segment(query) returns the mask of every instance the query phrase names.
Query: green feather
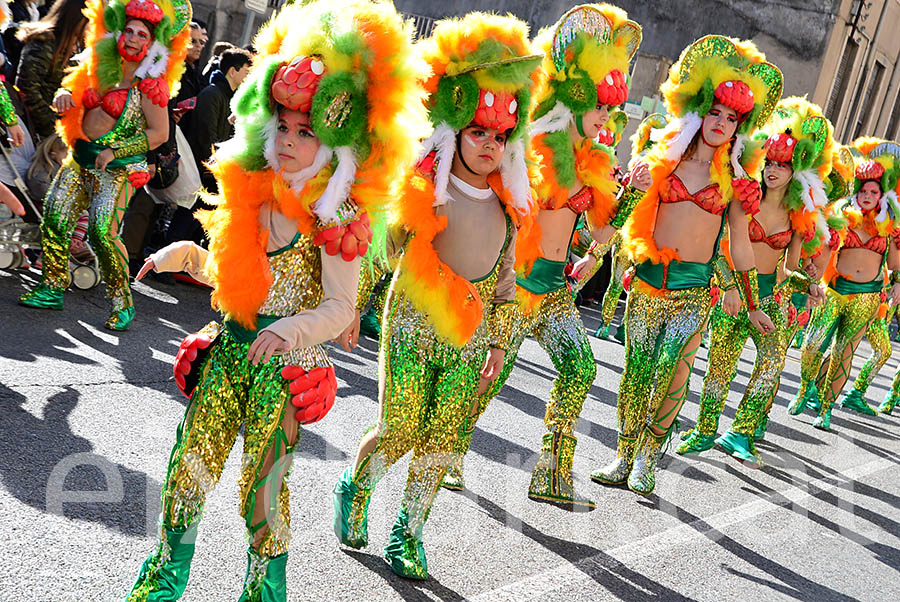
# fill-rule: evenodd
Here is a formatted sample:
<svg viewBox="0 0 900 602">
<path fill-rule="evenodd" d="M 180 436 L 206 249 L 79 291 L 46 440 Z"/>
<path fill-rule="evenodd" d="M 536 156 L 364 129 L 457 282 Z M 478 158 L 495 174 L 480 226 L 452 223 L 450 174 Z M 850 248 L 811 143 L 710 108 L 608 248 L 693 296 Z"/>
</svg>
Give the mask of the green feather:
<svg viewBox="0 0 900 602">
<path fill-rule="evenodd" d="M 794 150 L 792 163 L 794 171 L 803 171 L 812 167 L 815 158 L 815 142 L 810 138 L 799 140 Z"/>
<path fill-rule="evenodd" d="M 513 130 L 509 135 L 509 140 L 515 140 L 525 135 L 528 123 L 528 115 L 531 99 L 531 88 L 521 88 L 517 95 L 517 124 Z"/>
<path fill-rule="evenodd" d="M 353 145 L 364 136 L 366 124 L 367 110 L 367 100 L 365 95 L 357 90 L 353 84 L 353 77 L 348 73 L 338 73 L 323 77 L 319 84 L 311 109 L 311 121 L 313 129 L 322 143 L 333 148 Z M 349 94 L 349 112 L 338 121 L 332 124 L 328 123 L 326 114 L 330 108 L 333 100 L 343 94 Z"/>
<path fill-rule="evenodd" d="M 101 92 L 110 89 L 120 82 L 123 76 L 122 67 L 122 60 L 119 54 L 115 38 L 107 37 L 102 39 L 96 44 L 95 51 L 98 62 L 98 84 Z"/>
<path fill-rule="evenodd" d="M 575 73 L 564 81 L 557 84 L 555 96 L 576 115 L 583 115 L 596 107 L 598 101 L 596 87 L 585 71 L 578 69 Z"/>
<path fill-rule="evenodd" d="M 112 0 L 104 11 L 103 17 L 105 26 L 108 32 L 113 32 L 124 30 L 125 20 L 125 4 L 117 0 Z"/>
<path fill-rule="evenodd" d="M 440 79 L 437 89 L 432 98 L 432 106 L 430 116 L 432 123 L 437 125 L 445 121 L 453 130 L 459 130 L 469 125 L 474 117 L 480 96 L 480 90 L 474 77 L 469 74 L 465 74 L 455 77 L 444 77 Z"/>
<path fill-rule="evenodd" d="M 552 151 L 553 155 L 552 159 L 557 181 L 561 187 L 569 189 L 573 187 L 576 183 L 577 179 L 575 168 L 575 156 L 568 130 L 562 131 L 552 132 L 545 135 L 544 143 Z"/>
</svg>

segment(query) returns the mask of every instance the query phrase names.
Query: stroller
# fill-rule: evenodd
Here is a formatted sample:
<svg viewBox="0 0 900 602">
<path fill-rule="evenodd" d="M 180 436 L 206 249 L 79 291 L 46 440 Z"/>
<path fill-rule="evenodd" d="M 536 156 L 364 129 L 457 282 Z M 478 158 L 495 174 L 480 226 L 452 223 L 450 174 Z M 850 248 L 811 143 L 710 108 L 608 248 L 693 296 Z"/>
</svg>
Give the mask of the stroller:
<svg viewBox="0 0 900 602">
<path fill-rule="evenodd" d="M 10 213 L 10 217 L 0 216 L 0 270 L 15 269 L 27 265 L 28 261 L 25 254 L 26 248 L 37 252 L 41 250 L 40 222 L 42 215 L 30 195 L 23 179 L 11 157 L 4 136 L 0 146 L 0 151 L 14 176 L 14 185 L 27 207 L 37 219 L 37 223 L 33 223 Z M 98 285 L 101 279 L 99 265 L 95 255 L 91 252 L 69 257 L 69 285 L 82 290 L 88 290 Z"/>
</svg>

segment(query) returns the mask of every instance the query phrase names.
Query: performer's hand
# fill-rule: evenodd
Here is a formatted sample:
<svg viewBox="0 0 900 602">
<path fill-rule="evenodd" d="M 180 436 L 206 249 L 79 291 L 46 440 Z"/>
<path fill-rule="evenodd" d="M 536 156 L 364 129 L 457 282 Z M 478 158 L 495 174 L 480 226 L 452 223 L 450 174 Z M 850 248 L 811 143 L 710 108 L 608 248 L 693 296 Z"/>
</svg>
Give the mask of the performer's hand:
<svg viewBox="0 0 900 602">
<path fill-rule="evenodd" d="M 288 345 L 286 341 L 279 336 L 269 331 L 260 332 L 249 348 L 247 357 L 249 362 L 255 366 L 261 362 L 265 363 L 269 361 L 274 354 L 288 351 Z"/>
<path fill-rule="evenodd" d="M 574 264 L 570 276 L 576 280 L 580 280 L 582 274 L 590 273 L 597 261 L 595 257 L 589 253 L 584 256 L 584 257 Z"/>
<path fill-rule="evenodd" d="M 21 216 L 25 216 L 25 209 L 18 199 L 7 186 L 0 182 L 0 201 L 5 205 L 16 215 Z"/>
<path fill-rule="evenodd" d="M 775 332 L 775 327 L 769 316 L 760 310 L 755 310 L 757 311 L 749 312 L 748 316 L 750 321 L 757 330 L 763 334 L 769 334 Z"/>
<path fill-rule="evenodd" d="M 818 268 L 816 266 L 814 262 L 810 261 L 804 266 L 803 265 L 803 270 L 814 280 L 818 280 L 819 278 Z"/>
<path fill-rule="evenodd" d="M 187 336 L 182 342 L 176 355 L 174 366 L 173 368 L 176 385 L 181 392 L 190 398 L 191 391 L 185 391 L 185 376 L 191 372 L 192 362 L 196 359 L 198 350 L 207 348 L 212 343 L 212 339 L 208 335 L 200 333 L 195 333 Z"/>
<path fill-rule="evenodd" d="M 292 395 L 291 403 L 297 408 L 296 417 L 301 424 L 309 424 L 322 419 L 332 407 L 336 396 L 337 385 L 334 368 L 330 367 L 325 368 L 321 367 L 308 371 L 296 366 L 286 366 L 281 371 L 281 376 L 286 380 L 290 381 L 289 390 Z"/>
<path fill-rule="evenodd" d="M 155 271 L 156 267 L 155 263 L 149 256 L 145 261 L 143 265 L 135 277 L 135 281 L 140 281 L 148 273 L 152 270 Z"/>
<path fill-rule="evenodd" d="M 808 293 L 809 294 L 808 303 L 808 307 L 813 307 L 817 306 L 821 304 L 825 301 L 825 294 L 821 287 L 817 284 L 814 283 L 810 285 Z"/>
<path fill-rule="evenodd" d="M 107 165 L 115 159 L 115 157 L 112 149 L 106 148 L 99 153 L 96 158 L 95 163 L 95 168 L 101 171 L 105 171 Z"/>
<path fill-rule="evenodd" d="M 640 162 L 635 165 L 630 174 L 629 184 L 636 189 L 642 192 L 646 192 L 652 184 L 652 178 L 647 164 L 643 162 Z"/>
<path fill-rule="evenodd" d="M 354 318 L 351 323 L 334 341 L 341 345 L 347 352 L 351 352 L 358 344 L 360 328 L 360 312 L 356 309 Z"/>
<path fill-rule="evenodd" d="M 895 284 L 891 287 L 890 294 L 890 304 L 894 306 L 900 305 L 900 284 Z"/>
<path fill-rule="evenodd" d="M 490 384 L 498 378 L 503 366 L 505 358 L 505 350 L 491 347 L 488 352 L 485 363 L 481 371 L 479 385 L 477 391 L 477 395 L 482 395 L 488 388 Z"/>
<path fill-rule="evenodd" d="M 741 309 L 742 302 L 738 291 L 735 287 L 724 292 L 722 299 L 722 307 L 726 314 L 733 317 L 738 315 Z"/>
<path fill-rule="evenodd" d="M 61 114 L 64 113 L 75 106 L 72 93 L 64 89 L 60 89 L 55 96 L 53 102 L 53 106 L 56 111 Z"/>
<path fill-rule="evenodd" d="M 23 145 L 25 141 L 25 133 L 22 127 L 18 123 L 7 127 L 8 133 L 8 140 L 13 146 L 18 147 Z"/>
</svg>

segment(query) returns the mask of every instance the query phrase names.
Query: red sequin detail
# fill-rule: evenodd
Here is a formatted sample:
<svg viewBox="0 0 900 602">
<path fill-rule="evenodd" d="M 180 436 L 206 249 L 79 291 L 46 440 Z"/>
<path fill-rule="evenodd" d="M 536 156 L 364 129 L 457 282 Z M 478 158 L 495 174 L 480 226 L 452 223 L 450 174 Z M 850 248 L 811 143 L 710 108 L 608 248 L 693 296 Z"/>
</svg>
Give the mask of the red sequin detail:
<svg viewBox="0 0 900 602">
<path fill-rule="evenodd" d="M 873 251 L 877 253 L 884 253 L 887 248 L 887 237 L 877 236 L 871 236 L 864 244 L 854 230 L 848 229 L 846 237 L 843 245 L 843 249 L 861 248 Z"/>
<path fill-rule="evenodd" d="M 567 200 L 567 206 L 575 213 L 580 214 L 590 209 L 593 205 L 594 199 L 592 191 L 589 187 L 585 186 Z"/>
<path fill-rule="evenodd" d="M 128 96 L 129 90 L 127 89 L 122 89 L 120 90 L 114 90 L 106 93 L 103 97 L 100 104 L 104 111 L 112 117 L 117 118 L 121 115 L 124 110 Z"/>
<path fill-rule="evenodd" d="M 719 216 L 723 215 L 725 211 L 725 206 L 722 202 L 722 197 L 717 184 L 713 183 L 692 194 L 688 190 L 677 174 L 673 173 L 660 186 L 659 195 L 660 201 L 664 203 L 673 203 L 691 201 L 706 212 Z"/>
<path fill-rule="evenodd" d="M 472 123 L 485 128 L 495 129 L 499 132 L 508 132 L 516 127 L 518 116 L 517 100 L 513 94 L 504 92 L 492 92 L 481 90 L 479 101 Z"/>
<path fill-rule="evenodd" d="M 715 90 L 714 95 L 716 100 L 734 110 L 741 115 L 751 112 L 754 106 L 754 99 L 753 92 L 747 84 L 738 80 L 722 82 Z"/>
<path fill-rule="evenodd" d="M 290 109 L 305 113 L 309 112 L 320 81 L 324 73 L 324 65 L 318 57 L 296 57 L 290 64 L 281 66 L 276 73 L 271 86 L 272 96 L 276 102 Z M 317 75 L 316 71 L 321 71 Z"/>
<path fill-rule="evenodd" d="M 598 98 L 598 104 L 604 104 L 612 106 L 617 106 L 622 104 L 627 100 L 628 94 L 628 88 L 625 75 L 620 70 L 614 69 L 602 80 L 596 85 Z"/>
<path fill-rule="evenodd" d="M 763 228 L 752 216 L 749 223 L 749 236 L 751 242 L 763 242 L 767 244 L 772 248 L 776 250 L 781 250 L 787 248 L 790 244 L 793 233 L 790 229 L 767 236 Z"/>
</svg>

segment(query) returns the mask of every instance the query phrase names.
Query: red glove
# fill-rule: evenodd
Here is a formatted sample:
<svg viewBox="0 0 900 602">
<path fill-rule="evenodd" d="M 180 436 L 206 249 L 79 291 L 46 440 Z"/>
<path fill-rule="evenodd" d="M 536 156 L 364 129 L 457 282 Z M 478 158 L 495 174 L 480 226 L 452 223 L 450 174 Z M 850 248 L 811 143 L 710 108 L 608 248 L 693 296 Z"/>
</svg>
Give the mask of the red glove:
<svg viewBox="0 0 900 602">
<path fill-rule="evenodd" d="M 193 363 L 196 359 L 198 354 L 198 350 L 206 349 L 212 342 L 212 338 L 205 334 L 200 333 L 196 333 L 187 336 L 182 342 L 175 359 L 174 368 L 174 375 L 176 384 L 179 390 L 185 395 L 190 398 L 193 388 L 189 392 L 186 388 L 185 376 L 191 373 Z"/>
<path fill-rule="evenodd" d="M 802 326 L 805 326 L 809 320 L 811 315 L 811 311 L 807 309 L 797 314 L 797 323 Z"/>
<path fill-rule="evenodd" d="M 324 245 L 325 251 L 330 255 L 340 254 L 345 261 L 351 261 L 357 257 L 361 257 L 365 255 L 372 240 L 373 235 L 368 214 L 363 213 L 358 219 L 345 226 L 335 226 L 324 230 L 315 235 L 313 243 L 318 246 Z"/>
<path fill-rule="evenodd" d="M 718 301 L 721 295 L 721 290 L 716 286 L 711 286 L 710 289 L 711 304 L 714 306 Z"/>
<path fill-rule="evenodd" d="M 101 101 L 101 99 L 95 88 L 89 87 L 84 90 L 82 97 L 82 103 L 86 109 L 92 109 L 99 105 Z"/>
<path fill-rule="evenodd" d="M 286 366 L 281 371 L 281 376 L 286 380 L 290 381 L 289 390 L 293 396 L 291 402 L 297 408 L 296 417 L 301 424 L 310 424 L 323 419 L 333 406 L 336 395 L 337 386 L 334 368 L 314 368 L 308 372 L 298 366 Z"/>
<path fill-rule="evenodd" d="M 839 233 L 835 230 L 829 227 L 829 235 L 828 246 L 832 251 L 837 250 L 840 245 L 840 238 Z"/>
<path fill-rule="evenodd" d="M 142 171 L 135 171 L 129 172 L 128 177 L 129 181 L 135 189 L 143 187 L 151 178 L 149 172 L 141 170 Z"/>
<path fill-rule="evenodd" d="M 740 201 L 743 208 L 748 215 L 754 215 L 758 213 L 762 196 L 761 185 L 755 180 L 747 178 L 735 178 L 732 182 L 735 197 Z"/>
<path fill-rule="evenodd" d="M 622 282 L 623 288 L 626 292 L 629 292 L 632 280 L 634 276 L 634 273 L 631 269 L 624 274 Z"/>
<path fill-rule="evenodd" d="M 161 77 L 159 78 L 145 78 L 140 81 L 139 86 L 140 91 L 146 95 L 154 104 L 163 107 L 167 106 L 169 99 L 169 87 L 167 81 Z"/>
</svg>

